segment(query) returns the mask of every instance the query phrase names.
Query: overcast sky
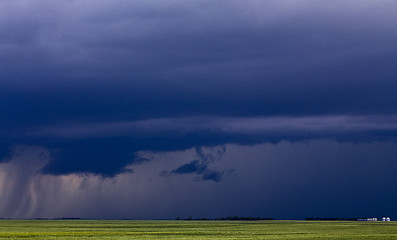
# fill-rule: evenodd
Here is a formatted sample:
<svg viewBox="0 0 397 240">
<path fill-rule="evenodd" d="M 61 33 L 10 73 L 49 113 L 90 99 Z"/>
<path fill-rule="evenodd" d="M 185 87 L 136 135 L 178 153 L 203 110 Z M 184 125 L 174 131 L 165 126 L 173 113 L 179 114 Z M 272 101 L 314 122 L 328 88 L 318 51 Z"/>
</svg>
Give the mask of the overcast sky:
<svg viewBox="0 0 397 240">
<path fill-rule="evenodd" d="M 208 0 L 66 1 L 22 1 L 1 0 L 0 8 L 0 217 L 34 218 L 43 217 L 128 218 L 142 219 L 187 217 L 258 216 L 285 219 L 302 219 L 306 217 L 380 217 L 384 215 L 397 216 L 397 199 L 395 171 L 397 167 L 397 45 L 397 2 L 393 0 L 314 1 L 310 0 L 262 1 Z"/>
</svg>

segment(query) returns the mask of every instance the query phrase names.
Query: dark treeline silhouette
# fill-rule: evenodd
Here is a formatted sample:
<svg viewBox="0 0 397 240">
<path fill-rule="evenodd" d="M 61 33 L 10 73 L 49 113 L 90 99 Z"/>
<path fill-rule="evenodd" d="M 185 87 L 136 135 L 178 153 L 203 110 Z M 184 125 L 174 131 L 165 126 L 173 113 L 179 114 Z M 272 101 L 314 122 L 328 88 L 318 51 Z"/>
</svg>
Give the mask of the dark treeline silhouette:
<svg viewBox="0 0 397 240">
<path fill-rule="evenodd" d="M 192 217 L 186 218 L 176 218 L 176 220 L 212 220 L 225 221 L 229 220 L 230 221 L 250 221 L 267 220 L 274 220 L 274 218 L 270 217 L 254 217 L 248 216 L 250 217 L 233 216 L 229 216 L 227 217 L 209 218 L 190 218 Z"/>
<path fill-rule="evenodd" d="M 326 218 L 322 217 L 312 217 L 304 219 L 307 221 L 358 221 L 359 218 L 347 218 L 331 217 Z"/>
</svg>

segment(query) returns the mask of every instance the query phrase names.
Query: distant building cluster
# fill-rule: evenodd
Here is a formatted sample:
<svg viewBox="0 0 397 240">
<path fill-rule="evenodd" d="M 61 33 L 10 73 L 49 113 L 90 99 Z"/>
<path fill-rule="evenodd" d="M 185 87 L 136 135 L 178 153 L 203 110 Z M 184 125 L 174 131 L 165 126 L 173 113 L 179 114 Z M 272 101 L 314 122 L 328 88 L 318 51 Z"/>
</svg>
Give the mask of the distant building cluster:
<svg viewBox="0 0 397 240">
<path fill-rule="evenodd" d="M 378 221 L 378 219 L 376 218 L 366 218 L 362 219 L 357 219 L 360 221 Z"/>
<path fill-rule="evenodd" d="M 358 219 L 358 221 L 378 221 L 378 218 L 360 218 L 362 219 Z M 391 221 L 390 217 L 383 217 L 382 220 L 384 222 L 389 222 Z"/>
</svg>

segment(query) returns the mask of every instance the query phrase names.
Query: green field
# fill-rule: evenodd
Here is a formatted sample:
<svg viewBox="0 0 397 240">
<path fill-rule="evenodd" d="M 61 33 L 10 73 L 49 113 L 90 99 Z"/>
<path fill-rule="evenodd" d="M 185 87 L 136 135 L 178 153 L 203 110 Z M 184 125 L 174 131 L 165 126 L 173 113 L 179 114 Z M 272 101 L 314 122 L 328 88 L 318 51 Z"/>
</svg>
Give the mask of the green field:
<svg viewBox="0 0 397 240">
<path fill-rule="evenodd" d="M 397 239 L 397 222 L 339 222 L 295 221 L 141 221 L 119 220 L 0 220 L 0 239 Z"/>
</svg>

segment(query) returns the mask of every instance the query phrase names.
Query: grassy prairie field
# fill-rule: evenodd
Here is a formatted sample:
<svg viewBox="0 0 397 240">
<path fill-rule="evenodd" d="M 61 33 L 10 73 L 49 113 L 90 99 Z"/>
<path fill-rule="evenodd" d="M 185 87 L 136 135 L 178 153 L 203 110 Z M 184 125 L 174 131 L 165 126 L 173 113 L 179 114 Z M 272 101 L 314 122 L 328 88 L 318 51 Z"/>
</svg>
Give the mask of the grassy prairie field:
<svg viewBox="0 0 397 240">
<path fill-rule="evenodd" d="M 0 220 L 0 239 L 397 239 L 397 222 L 345 222 L 289 221 L 141 221 L 119 220 Z"/>
</svg>

